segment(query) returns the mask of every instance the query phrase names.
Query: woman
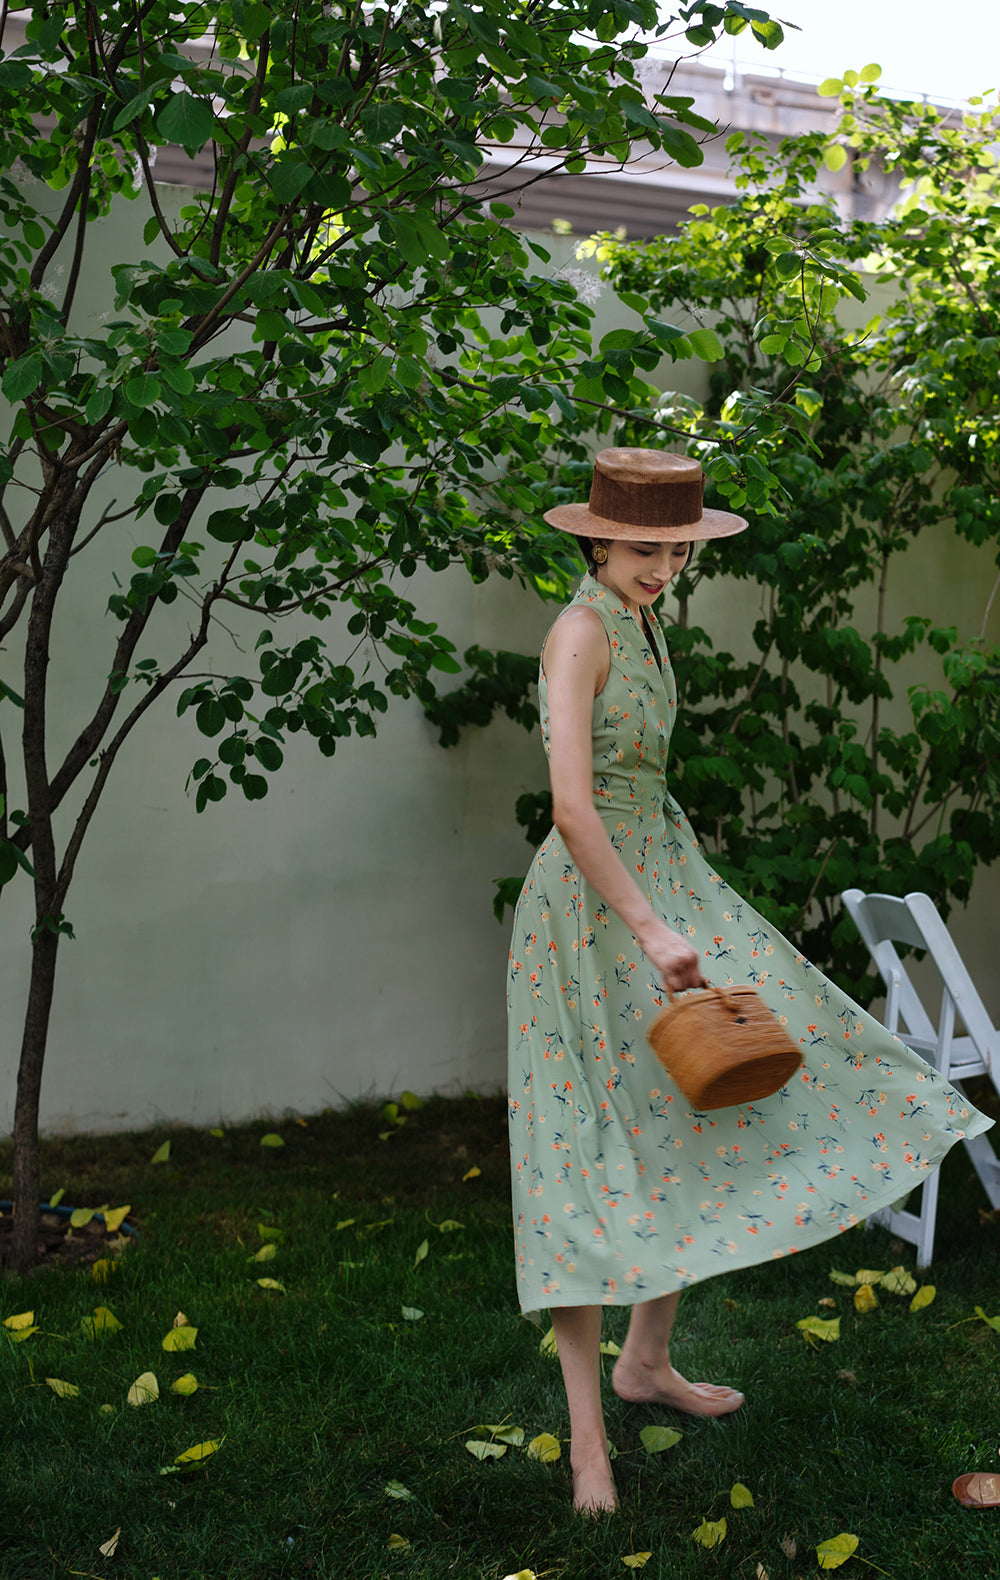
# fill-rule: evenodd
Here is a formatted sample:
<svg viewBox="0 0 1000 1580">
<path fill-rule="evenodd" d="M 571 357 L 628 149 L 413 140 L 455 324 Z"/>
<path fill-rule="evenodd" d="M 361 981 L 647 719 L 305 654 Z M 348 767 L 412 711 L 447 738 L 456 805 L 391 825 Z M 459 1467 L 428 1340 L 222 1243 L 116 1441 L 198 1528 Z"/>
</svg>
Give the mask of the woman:
<svg viewBox="0 0 1000 1580">
<path fill-rule="evenodd" d="M 580 538 L 592 569 L 544 642 L 538 691 L 552 787 L 554 826 L 528 873 L 515 915 L 508 981 L 511 1153 L 519 1297 L 525 1313 L 550 1308 L 568 1398 L 575 1508 L 592 1514 L 617 1506 L 600 1397 L 601 1305 L 629 1305 L 632 1318 L 611 1382 L 620 1397 L 715 1417 L 739 1409 L 744 1397 L 732 1388 L 689 1382 L 670 1365 L 669 1340 L 680 1290 L 700 1278 L 802 1249 L 861 1221 L 915 1187 L 955 1141 L 992 1123 L 824 977 L 707 865 L 689 823 L 667 790 L 666 761 L 677 696 L 654 604 L 700 540 L 729 536 L 746 528 L 742 517 L 702 508 L 703 476 L 697 461 L 646 449 L 610 449 L 597 456 L 589 504 L 550 510 L 545 519 Z M 645 1033 L 670 992 L 698 987 L 704 977 L 720 985 L 752 983 L 802 1048 L 805 1062 L 795 1081 L 765 1102 L 705 1114 L 692 1111 L 646 1044 Z"/>
</svg>

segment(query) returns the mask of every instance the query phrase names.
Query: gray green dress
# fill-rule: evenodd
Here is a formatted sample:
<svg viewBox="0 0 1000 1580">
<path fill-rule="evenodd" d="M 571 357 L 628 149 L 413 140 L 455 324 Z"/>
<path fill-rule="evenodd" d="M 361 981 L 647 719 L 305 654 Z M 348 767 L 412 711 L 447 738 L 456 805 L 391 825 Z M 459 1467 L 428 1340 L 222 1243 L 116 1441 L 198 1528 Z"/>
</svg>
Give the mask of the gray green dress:
<svg viewBox="0 0 1000 1580">
<path fill-rule="evenodd" d="M 640 623 L 598 580 L 586 576 L 573 602 L 594 608 L 607 630 L 611 673 L 593 708 L 594 800 L 614 847 L 659 914 L 699 951 L 705 976 L 714 984 L 753 984 L 802 1048 L 805 1065 L 787 1087 L 767 1101 L 705 1113 L 693 1111 L 651 1052 L 645 1032 L 664 1003 L 664 992 L 631 932 L 581 875 L 554 828 L 536 854 L 516 908 L 508 973 L 510 1138 L 518 1287 L 523 1310 L 601 1303 L 627 1305 L 673 1292 L 711 1275 L 793 1253 L 843 1231 L 917 1187 L 955 1142 L 992 1124 L 925 1062 L 839 990 L 710 868 L 685 815 L 669 793 L 666 763 L 677 698 L 660 626 L 649 620 L 663 665 L 662 674 Z M 548 750 L 547 689 L 539 676 L 543 737 Z"/>
</svg>

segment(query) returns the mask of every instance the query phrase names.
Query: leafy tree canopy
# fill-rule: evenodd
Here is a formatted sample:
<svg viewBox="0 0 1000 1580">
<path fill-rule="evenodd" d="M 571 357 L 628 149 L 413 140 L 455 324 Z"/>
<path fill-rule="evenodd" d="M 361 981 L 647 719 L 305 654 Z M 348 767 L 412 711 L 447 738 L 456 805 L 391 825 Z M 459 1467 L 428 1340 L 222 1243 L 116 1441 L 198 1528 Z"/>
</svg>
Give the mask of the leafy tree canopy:
<svg viewBox="0 0 1000 1580">
<path fill-rule="evenodd" d="M 671 647 L 683 703 L 673 740 L 677 791 L 723 875 L 863 999 L 874 990 L 866 953 L 838 906 L 843 888 L 929 892 L 943 909 L 968 898 L 975 869 L 1000 855 L 1000 652 L 985 640 L 986 619 L 1000 580 L 1000 261 L 996 102 L 976 103 L 965 117 L 879 97 L 873 68 L 824 86 L 844 99 L 838 129 L 786 140 L 776 152 L 738 133 L 729 143 L 740 198 L 728 205 L 696 207 L 679 234 L 638 245 L 602 235 L 591 242 L 620 295 L 680 321 L 712 324 L 725 353 L 712 367 L 706 401 L 666 394 L 656 414 L 664 444 L 681 442 L 726 489 L 725 502 L 750 516 L 750 531 L 722 545 L 706 544 L 678 584 Z M 904 560 L 944 534 L 982 550 L 982 599 L 964 631 L 941 625 L 930 585 L 912 614 L 890 620 L 888 594 Z M 861 181 L 869 165 L 898 172 L 904 191 L 899 205 L 881 222 L 845 222 L 816 183 L 823 164 L 838 169 L 850 157 Z M 750 583 L 747 607 L 758 610 L 749 658 L 723 650 L 696 621 L 699 589 L 722 573 Z M 846 328 L 841 300 L 860 275 L 891 283 L 890 304 L 857 330 Z M 517 814 L 534 840 L 548 816 L 548 797 L 523 796 Z M 921 645 L 923 680 L 906 688 L 896 677 Z M 490 664 L 483 657 L 465 692 L 481 705 Z M 750 411 L 757 414 L 752 450 L 732 449 Z M 874 593 L 871 627 L 857 613 L 861 591 Z M 581 469 L 571 464 L 564 475 L 567 496 L 581 489 Z M 441 724 L 453 729 L 458 700 L 452 697 Z M 635 443 L 640 429 L 624 422 L 620 438 Z M 799 414 L 794 427 L 779 416 L 786 402 Z M 500 885 L 499 909 L 521 885 Z M 518 716 L 510 685 L 503 704 Z"/>
<path fill-rule="evenodd" d="M 476 580 L 495 570 L 551 588 L 561 560 L 536 524 L 549 451 L 557 442 L 582 455 L 583 429 L 606 410 L 649 404 L 648 374 L 663 358 L 715 353 L 716 347 L 656 319 L 594 351 L 588 311 L 542 249 L 511 230 L 517 192 L 545 167 L 581 171 L 591 155 L 624 162 L 637 139 L 666 158 L 697 165 L 700 138 L 716 131 L 676 94 L 649 102 L 636 73 L 650 37 L 696 46 L 748 26 L 773 45 L 781 28 L 741 1 L 682 4 L 664 21 L 651 0 L 487 0 L 421 5 L 338 0 L 130 0 L 39 4 L 0 11 L 0 391 L 11 412 L 0 459 L 0 641 L 23 632 L 23 678 L 3 682 L 0 717 L 0 886 L 27 870 L 34 883 L 33 963 L 15 1118 L 18 1266 L 30 1260 L 37 1185 L 37 1101 L 58 946 L 79 849 L 124 743 L 154 705 L 169 695 L 210 744 L 191 769 L 199 812 L 234 788 L 256 801 L 281 763 L 288 734 L 306 732 L 329 757 L 347 734 L 371 735 L 391 696 L 432 695 L 434 674 L 459 668 L 447 636 L 420 615 L 412 588 L 416 569 L 464 565 Z M 107 594 L 73 638 L 92 663 L 93 698 L 57 762 L 46 729 L 48 658 L 83 554 L 107 567 Z M 211 170 L 176 215 L 153 183 L 155 148 L 176 144 Z M 99 222 L 117 200 L 134 201 L 144 242 L 127 258 L 108 258 Z M 209 641 L 222 621 L 257 632 L 250 656 L 219 659 Z M 82 281 L 107 285 L 109 312 L 98 322 L 81 315 Z M 504 181 L 483 186 L 488 146 L 506 152 Z M 96 485 L 113 468 L 115 507 Z"/>
</svg>

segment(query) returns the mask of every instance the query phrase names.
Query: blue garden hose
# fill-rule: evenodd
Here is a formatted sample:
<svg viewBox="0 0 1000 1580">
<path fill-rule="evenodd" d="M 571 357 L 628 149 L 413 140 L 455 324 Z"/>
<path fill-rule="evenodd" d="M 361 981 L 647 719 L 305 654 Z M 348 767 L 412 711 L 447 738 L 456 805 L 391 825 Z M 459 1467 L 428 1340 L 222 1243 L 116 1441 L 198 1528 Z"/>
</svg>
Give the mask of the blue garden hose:
<svg viewBox="0 0 1000 1580">
<path fill-rule="evenodd" d="M 68 1218 L 78 1209 L 60 1204 L 53 1206 L 48 1203 L 42 1203 L 39 1210 L 43 1213 L 52 1213 L 63 1218 Z M 134 1237 L 140 1237 L 140 1232 L 138 1228 L 123 1221 L 118 1231 Z M 14 1201 L 0 1200 L 0 1212 L 13 1211 Z M 106 1218 L 102 1212 L 97 1211 L 92 1214 L 95 1219 L 104 1222 Z"/>
</svg>

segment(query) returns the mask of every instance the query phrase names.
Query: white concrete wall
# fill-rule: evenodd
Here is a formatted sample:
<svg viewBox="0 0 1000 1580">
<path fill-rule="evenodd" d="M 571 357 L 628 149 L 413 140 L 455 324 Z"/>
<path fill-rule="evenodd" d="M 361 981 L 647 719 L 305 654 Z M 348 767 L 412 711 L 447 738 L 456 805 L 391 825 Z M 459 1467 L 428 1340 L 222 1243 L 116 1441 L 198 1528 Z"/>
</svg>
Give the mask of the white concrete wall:
<svg viewBox="0 0 1000 1580">
<path fill-rule="evenodd" d="M 289 737 L 286 763 L 265 801 L 248 805 L 238 793 L 198 817 L 182 786 L 202 744 L 191 720 L 177 720 L 169 703 L 151 714 L 124 752 L 84 848 L 66 910 L 78 936 L 63 945 L 43 1095 L 42 1124 L 48 1130 L 131 1128 L 162 1120 L 210 1123 L 287 1110 L 307 1112 L 360 1095 L 496 1087 L 504 1080 L 504 971 L 508 929 L 492 917 L 492 879 L 524 870 L 531 855 L 512 813 L 516 795 L 545 782 L 541 747 L 505 718 L 443 752 L 417 704 L 393 702 L 375 741 L 346 740 L 329 761 L 299 737 Z M 96 654 L 106 652 L 112 621 L 101 613 L 111 586 L 111 560 L 96 546 L 76 567 L 53 664 L 53 741 L 66 742 L 101 686 Z M 554 610 L 500 579 L 480 589 L 454 571 L 421 579 L 421 603 L 462 648 L 474 642 L 536 652 Z M 924 550 L 893 593 L 901 613 L 924 613 L 978 632 L 985 595 L 980 558 L 949 538 Z M 10 885 L 0 906 L 0 991 L 5 1029 L 0 1050 L 0 1123 L 11 1125 L 28 958 L 29 892 L 24 883 Z M 991 938 L 998 907 L 997 880 L 985 874 L 955 932 L 994 1015 L 1000 1011 Z M 748 651 L 754 614 L 745 588 L 720 581 L 700 593 L 691 614 L 732 651 Z M 131 548 L 148 537 L 141 523 L 117 527 L 115 563 L 126 569 Z M 136 224 L 134 209 L 108 222 L 110 259 L 131 255 L 115 227 Z M 686 364 L 667 377 L 690 390 L 697 371 Z M 612 303 L 604 296 L 598 332 L 610 326 Z M 87 311 L 104 311 L 98 280 Z M 552 250 L 569 259 L 573 243 L 557 242 Z M 169 614 L 184 621 L 181 599 Z"/>
</svg>

